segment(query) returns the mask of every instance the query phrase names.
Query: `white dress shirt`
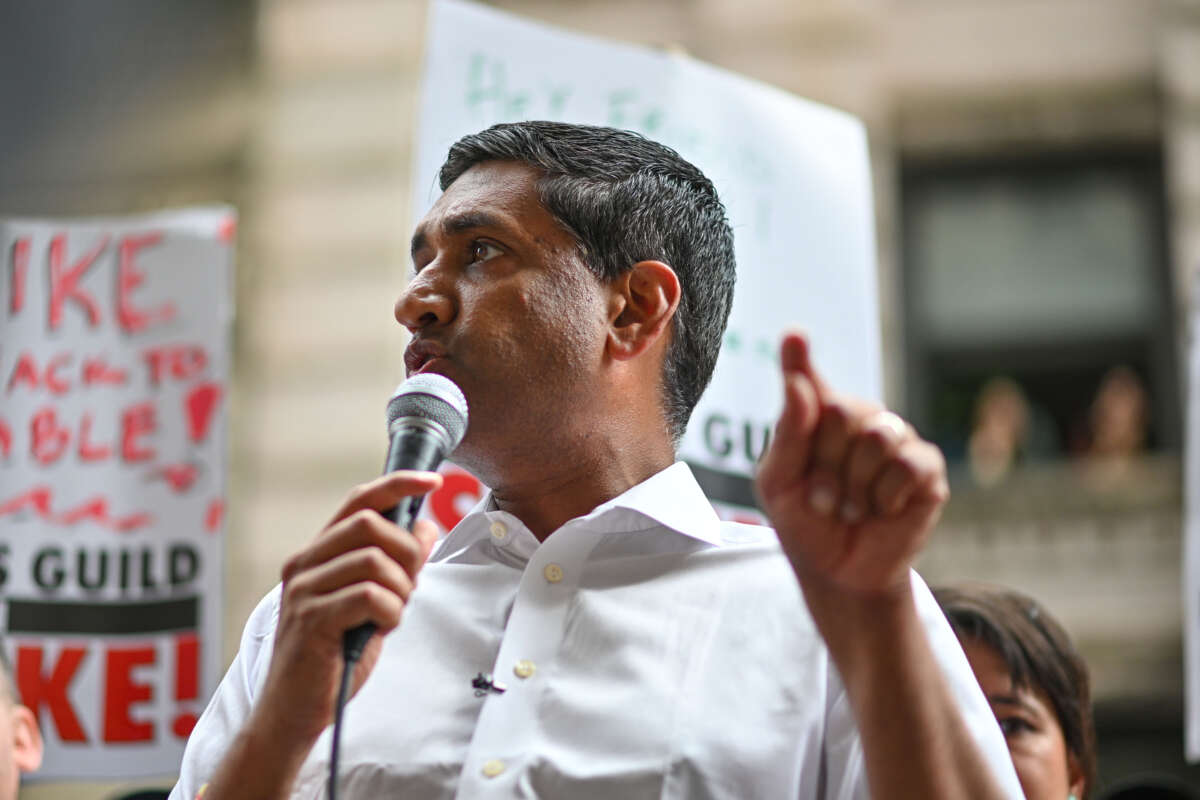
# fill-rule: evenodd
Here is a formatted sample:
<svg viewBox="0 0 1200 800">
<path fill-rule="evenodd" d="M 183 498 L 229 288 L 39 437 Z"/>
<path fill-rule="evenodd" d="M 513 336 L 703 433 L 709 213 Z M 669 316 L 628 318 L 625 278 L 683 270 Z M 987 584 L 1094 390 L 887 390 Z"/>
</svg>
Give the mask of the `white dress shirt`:
<svg viewBox="0 0 1200 800">
<path fill-rule="evenodd" d="M 424 568 L 399 628 L 387 636 L 376 669 L 346 708 L 341 757 L 341 795 L 347 798 L 568 798 L 572 800 L 815 798 L 866 800 L 869 796 L 860 741 L 844 688 L 805 606 L 796 579 L 772 529 L 720 521 L 682 461 L 559 529 L 540 544 L 522 523 L 486 498 L 443 539 Z M 280 597 L 278 587 L 261 602 L 247 623 L 239 652 L 191 736 L 172 800 L 191 800 L 211 775 L 248 714 L 268 672 Z M 973 735 L 1012 798 L 1022 796 L 1001 734 L 960 647 L 924 583 L 913 572 L 918 608 L 934 650 Z M 307 757 L 291 797 L 324 798 L 330 747 L 328 728 Z M 471 678 L 487 672 L 507 690 L 476 695 Z"/>
</svg>

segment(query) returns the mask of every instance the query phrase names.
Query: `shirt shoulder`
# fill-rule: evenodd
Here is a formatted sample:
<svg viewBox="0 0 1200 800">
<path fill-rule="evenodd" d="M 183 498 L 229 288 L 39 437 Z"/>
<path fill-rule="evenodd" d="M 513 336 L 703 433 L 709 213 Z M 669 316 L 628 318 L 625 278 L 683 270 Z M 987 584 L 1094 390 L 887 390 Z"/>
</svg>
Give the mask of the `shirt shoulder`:
<svg viewBox="0 0 1200 800">
<path fill-rule="evenodd" d="M 179 779 L 170 796 L 170 800 L 191 800 L 212 776 L 249 714 L 266 674 L 271 654 L 275 629 L 278 622 L 282 586 L 277 586 L 261 599 L 248 619 L 243 631 L 238 652 L 189 737 L 180 768 Z"/>
<path fill-rule="evenodd" d="M 720 580 L 731 599 L 754 610 L 755 617 L 772 617 L 789 621 L 788 627 L 792 627 L 805 638 L 814 637 L 816 633 L 792 565 L 783 551 L 774 528 L 761 525 L 721 520 L 717 527 L 717 542 L 702 554 L 702 558 L 715 566 Z"/>
</svg>

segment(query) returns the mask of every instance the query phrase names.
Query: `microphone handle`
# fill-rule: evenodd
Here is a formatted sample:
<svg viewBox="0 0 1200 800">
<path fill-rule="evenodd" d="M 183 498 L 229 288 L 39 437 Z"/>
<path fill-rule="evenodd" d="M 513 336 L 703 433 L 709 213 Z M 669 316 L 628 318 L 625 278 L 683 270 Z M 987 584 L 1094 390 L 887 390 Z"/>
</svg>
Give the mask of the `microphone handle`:
<svg viewBox="0 0 1200 800">
<path fill-rule="evenodd" d="M 445 439 L 425 425 L 400 427 L 393 435 L 385 463 L 383 474 L 401 470 L 435 471 L 445 456 L 446 444 Z M 382 512 L 382 516 L 405 530 L 410 530 L 425 495 L 417 495 L 405 498 L 398 504 Z M 344 636 L 343 655 L 348 662 L 356 662 L 376 629 L 373 623 L 368 622 L 347 631 Z"/>
</svg>

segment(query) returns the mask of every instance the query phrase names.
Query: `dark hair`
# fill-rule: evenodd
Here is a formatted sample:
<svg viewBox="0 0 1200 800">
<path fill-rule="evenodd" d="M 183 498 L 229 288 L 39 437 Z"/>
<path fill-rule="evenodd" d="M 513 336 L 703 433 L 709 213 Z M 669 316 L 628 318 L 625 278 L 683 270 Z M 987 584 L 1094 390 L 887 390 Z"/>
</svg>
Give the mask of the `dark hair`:
<svg viewBox="0 0 1200 800">
<path fill-rule="evenodd" d="M 541 205 L 576 239 L 583 262 L 603 281 L 615 279 L 641 260 L 660 260 L 674 269 L 681 285 L 681 298 L 672 323 L 672 337 L 663 369 L 664 411 L 671 434 L 677 442 L 682 435 L 692 411 L 711 379 L 731 305 L 735 275 L 733 236 L 723 206 L 711 181 L 673 150 L 631 131 L 545 121 L 499 124 L 455 142 L 438 174 L 443 191 L 473 165 L 487 161 L 517 161 L 542 172 L 538 185 Z"/>
<path fill-rule="evenodd" d="M 1007 667 L 1014 686 L 1044 692 L 1050 701 L 1068 749 L 1077 761 L 1085 781 L 1082 800 L 1090 796 L 1096 780 L 1095 734 L 1091 706 L 1089 673 L 1086 664 L 1059 623 L 1035 600 L 1021 593 L 1003 588 L 978 585 L 934 588 L 934 595 L 960 640 L 975 640 L 995 650 Z"/>
</svg>

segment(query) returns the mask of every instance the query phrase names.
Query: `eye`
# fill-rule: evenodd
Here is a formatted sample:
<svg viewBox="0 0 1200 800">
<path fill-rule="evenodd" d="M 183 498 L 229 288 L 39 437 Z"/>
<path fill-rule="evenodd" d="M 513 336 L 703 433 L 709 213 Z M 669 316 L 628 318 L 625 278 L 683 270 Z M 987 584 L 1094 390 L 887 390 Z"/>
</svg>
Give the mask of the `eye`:
<svg viewBox="0 0 1200 800">
<path fill-rule="evenodd" d="M 495 245 L 482 240 L 474 240 L 469 247 L 469 263 L 480 263 L 488 261 L 497 256 L 501 255 L 503 251 Z"/>
<path fill-rule="evenodd" d="M 998 718 L 999 727 L 1006 738 L 1014 737 L 1023 733 L 1035 731 L 1034 726 L 1024 719 L 1017 716 L 1009 716 L 1007 717 Z"/>
</svg>

